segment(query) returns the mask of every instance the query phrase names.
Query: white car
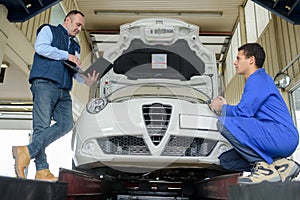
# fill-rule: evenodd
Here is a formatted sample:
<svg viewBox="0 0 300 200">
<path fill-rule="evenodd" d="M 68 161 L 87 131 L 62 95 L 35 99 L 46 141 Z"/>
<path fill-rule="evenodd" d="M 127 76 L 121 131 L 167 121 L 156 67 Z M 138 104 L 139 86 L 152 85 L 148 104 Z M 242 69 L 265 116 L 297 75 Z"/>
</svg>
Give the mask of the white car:
<svg viewBox="0 0 300 200">
<path fill-rule="evenodd" d="M 129 24 L 125 24 L 120 27 L 120 39 L 114 46 L 104 52 L 103 57 L 112 64 L 112 68 L 100 79 L 100 97 L 91 100 L 77 121 L 73 130 L 72 147 L 74 154 L 73 162 L 76 169 L 95 171 L 108 168 L 115 173 L 156 173 L 160 171 L 179 171 L 191 172 L 198 171 L 203 179 L 213 172 L 222 170 L 219 164 L 218 156 L 231 147 L 227 140 L 221 136 L 216 127 L 217 115 L 208 107 L 207 102 L 218 95 L 218 82 L 216 61 L 214 52 L 204 46 L 199 39 L 199 28 L 195 26 L 176 19 L 151 19 L 142 19 Z"/>
</svg>

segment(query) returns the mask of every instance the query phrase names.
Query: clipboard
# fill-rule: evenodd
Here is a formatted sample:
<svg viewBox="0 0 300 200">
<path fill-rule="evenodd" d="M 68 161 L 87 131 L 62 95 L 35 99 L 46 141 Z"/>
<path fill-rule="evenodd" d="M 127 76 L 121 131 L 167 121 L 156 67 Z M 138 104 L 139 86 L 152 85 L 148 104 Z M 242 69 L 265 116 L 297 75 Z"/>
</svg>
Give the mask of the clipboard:
<svg viewBox="0 0 300 200">
<path fill-rule="evenodd" d="M 73 63 L 69 61 L 64 61 L 64 64 L 72 69 L 76 72 L 81 74 L 86 75 L 89 73 L 92 74 L 95 69 L 96 73 L 99 73 L 98 80 L 106 74 L 113 66 L 114 65 L 107 60 L 102 57 L 101 57 L 97 59 L 89 68 L 84 71 L 77 66 Z"/>
</svg>

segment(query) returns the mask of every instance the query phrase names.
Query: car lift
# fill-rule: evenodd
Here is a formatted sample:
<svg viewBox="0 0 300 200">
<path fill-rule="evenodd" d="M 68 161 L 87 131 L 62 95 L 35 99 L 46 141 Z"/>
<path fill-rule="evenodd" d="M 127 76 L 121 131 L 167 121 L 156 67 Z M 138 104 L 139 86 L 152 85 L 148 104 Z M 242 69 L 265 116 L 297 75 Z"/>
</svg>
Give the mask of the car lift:
<svg viewBox="0 0 300 200">
<path fill-rule="evenodd" d="M 42 181 L 9 177 L 0 177 L 0 194 L 1 200 L 91 200 L 111 200 L 140 199 L 179 200 L 193 200 L 204 199 L 208 200 L 219 199 L 242 200 L 265 199 L 280 200 L 285 199 L 294 200 L 299 199 L 300 191 L 300 181 L 282 183 L 284 182 L 270 183 L 264 183 L 249 185 L 237 185 L 237 179 L 240 174 L 236 173 L 218 176 L 213 178 L 189 184 L 166 182 L 153 182 L 139 181 L 115 182 L 110 180 L 106 180 L 102 177 L 78 171 L 65 169 L 61 168 L 59 174 L 59 179 L 55 182 Z"/>
</svg>

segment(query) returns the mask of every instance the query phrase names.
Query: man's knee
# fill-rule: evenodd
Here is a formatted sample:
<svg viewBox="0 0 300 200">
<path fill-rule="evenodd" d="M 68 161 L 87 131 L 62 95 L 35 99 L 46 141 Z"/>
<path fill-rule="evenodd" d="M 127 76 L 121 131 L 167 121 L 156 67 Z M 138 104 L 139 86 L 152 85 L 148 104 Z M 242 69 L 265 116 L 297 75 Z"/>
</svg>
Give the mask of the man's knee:
<svg viewBox="0 0 300 200">
<path fill-rule="evenodd" d="M 64 121 L 58 122 L 58 123 L 60 127 L 59 130 L 60 128 L 61 132 L 65 134 L 69 132 L 73 127 L 74 121 L 73 123 L 73 118 L 69 118 L 68 120 L 67 118 L 63 120 Z"/>
<path fill-rule="evenodd" d="M 216 126 L 217 124 L 217 128 L 218 130 L 221 134 L 223 136 L 228 140 L 228 138 L 231 138 L 232 136 L 231 132 L 228 130 L 220 120 L 218 120 Z"/>
<path fill-rule="evenodd" d="M 73 124 L 73 120 L 71 121 L 66 122 L 64 127 L 65 129 L 64 133 L 65 131 L 66 133 L 70 131 L 71 130 L 72 130 L 74 122 Z"/>
</svg>

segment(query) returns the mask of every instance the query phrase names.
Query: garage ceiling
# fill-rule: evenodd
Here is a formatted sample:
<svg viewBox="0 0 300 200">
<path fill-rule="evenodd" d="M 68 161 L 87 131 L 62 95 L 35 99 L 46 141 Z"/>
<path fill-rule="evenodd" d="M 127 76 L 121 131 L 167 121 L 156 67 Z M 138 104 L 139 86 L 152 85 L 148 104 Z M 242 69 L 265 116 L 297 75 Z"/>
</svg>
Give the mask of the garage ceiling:
<svg viewBox="0 0 300 200">
<path fill-rule="evenodd" d="M 237 21 L 239 12 L 238 7 L 244 5 L 245 0 L 184 0 L 125 0 L 88 0 L 77 0 L 77 4 L 80 10 L 85 14 L 86 23 L 85 28 L 93 38 L 92 43 L 96 50 L 100 50 L 101 51 L 115 42 L 119 38 L 114 34 L 118 34 L 120 25 L 131 22 L 141 18 L 158 17 L 166 17 L 177 18 L 200 27 L 200 39 L 204 45 L 216 52 L 217 61 L 222 62 L 223 56 L 226 52 L 228 44 Z"/>
<path fill-rule="evenodd" d="M 226 51 L 239 15 L 238 7 L 246 4 L 247 0 L 152 0 L 77 0 L 77 7 L 85 14 L 86 22 L 86 30 L 92 37 L 92 47 L 97 50 L 102 50 L 116 42 L 119 37 L 114 37 L 118 33 L 120 25 L 131 22 L 141 18 L 150 17 L 167 17 L 178 18 L 192 24 L 200 26 L 200 38 L 203 44 L 215 51 L 217 62 L 223 62 Z M 63 0 L 0 0 L 0 3 L 5 5 L 8 9 L 8 19 L 12 22 L 22 22 L 27 20 L 50 7 L 62 1 Z M 293 24 L 300 24 L 300 0 L 251 0 L 274 13 L 282 17 Z"/>
<path fill-rule="evenodd" d="M 226 51 L 239 15 L 239 6 L 243 6 L 248 0 L 184 0 L 117 0 L 77 0 L 77 7 L 85 14 L 86 22 L 86 31 L 92 36 L 91 41 L 94 52 L 99 50 L 102 51 L 106 48 L 114 44 L 118 38 L 118 34 L 120 25 L 131 22 L 141 18 L 152 17 L 166 17 L 177 18 L 200 27 L 200 39 L 204 45 L 216 52 L 216 56 L 217 62 L 223 62 Z M 40 11 L 42 11 L 60 2 L 62 0 L 0 0 L 8 9 L 8 19 L 12 22 L 20 22 L 28 20 Z"/>
<path fill-rule="evenodd" d="M 1 4 L 5 5 L 8 10 L 8 20 L 12 22 L 23 22 L 29 19 L 39 13 L 63 0 L 0 0 L 0 4 Z"/>
</svg>

